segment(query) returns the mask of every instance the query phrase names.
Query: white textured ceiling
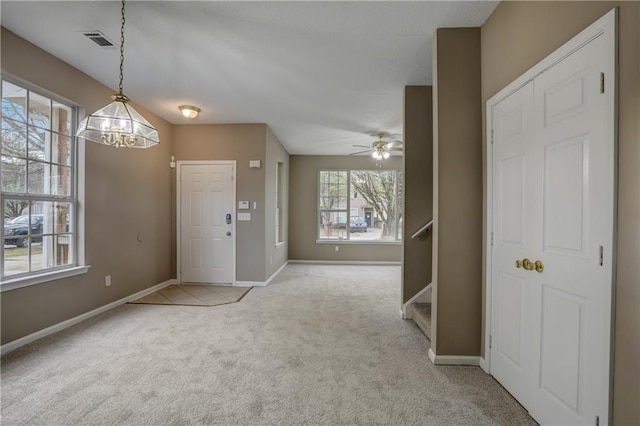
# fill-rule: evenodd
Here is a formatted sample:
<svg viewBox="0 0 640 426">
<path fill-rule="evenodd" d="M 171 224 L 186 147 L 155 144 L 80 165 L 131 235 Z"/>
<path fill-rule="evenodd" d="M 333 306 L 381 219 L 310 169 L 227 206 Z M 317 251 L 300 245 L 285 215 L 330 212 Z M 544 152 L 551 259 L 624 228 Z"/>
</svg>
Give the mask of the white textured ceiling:
<svg viewBox="0 0 640 426">
<path fill-rule="evenodd" d="M 403 88 L 407 85 L 431 85 L 432 36 L 436 28 L 481 26 L 499 3 L 491 1 L 447 2 L 322 2 L 308 1 L 292 2 L 128 1 L 126 8 L 126 25 L 124 93 L 133 100 L 172 123 L 267 123 L 291 154 L 338 155 L 359 151 L 352 144 L 371 144 L 377 131 L 387 131 L 401 138 Z M 99 30 L 118 46 L 120 26 L 120 4 L 112 1 L 1 1 L 0 19 L 3 26 L 114 89 L 118 86 L 119 48 L 100 48 L 81 34 L 86 30 Z M 201 106 L 202 112 L 196 120 L 183 119 L 177 108 L 181 103 Z"/>
</svg>

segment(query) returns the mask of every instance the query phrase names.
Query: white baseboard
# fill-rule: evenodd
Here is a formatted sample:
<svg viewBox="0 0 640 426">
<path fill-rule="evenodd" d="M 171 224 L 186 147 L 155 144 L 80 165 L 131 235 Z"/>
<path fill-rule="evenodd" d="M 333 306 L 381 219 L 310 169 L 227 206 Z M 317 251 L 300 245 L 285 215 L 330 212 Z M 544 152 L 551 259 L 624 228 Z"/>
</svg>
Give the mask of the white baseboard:
<svg viewBox="0 0 640 426">
<path fill-rule="evenodd" d="M 265 283 L 265 285 L 269 285 L 284 268 L 288 265 L 289 261 L 288 260 L 284 262 L 283 265 L 270 276 Z"/>
<path fill-rule="evenodd" d="M 178 283 L 175 279 L 171 279 L 151 287 L 93 310 L 69 319 L 56 324 L 5 344 L 0 347 L 0 353 L 2 355 L 34 341 L 65 329 L 97 315 L 101 314 L 117 307 L 150 294 L 170 285 Z"/>
<path fill-rule="evenodd" d="M 266 282 L 258 281 L 236 281 L 235 285 L 233 286 L 238 287 L 264 287 L 267 285 Z"/>
<path fill-rule="evenodd" d="M 336 265 L 365 265 L 372 266 L 370 265 L 393 266 L 400 266 L 402 262 L 398 261 L 343 261 L 321 260 L 290 260 L 287 262 L 294 264 L 313 264 Z"/>
<path fill-rule="evenodd" d="M 287 265 L 290 261 L 285 261 L 283 265 L 277 270 L 264 282 L 260 281 L 236 281 L 235 286 L 238 287 L 264 287 L 270 284 L 275 278 Z"/>
<path fill-rule="evenodd" d="M 489 363 L 487 358 L 486 357 L 484 358 L 480 358 L 480 360 L 479 364 L 482 369 L 485 373 L 490 374 L 489 367 Z"/>
<path fill-rule="evenodd" d="M 429 358 L 434 365 L 458 365 L 475 366 L 479 366 L 481 358 L 478 356 L 456 356 L 440 355 L 436 355 L 430 347 L 428 354 Z"/>
<path fill-rule="evenodd" d="M 400 314 L 401 318 L 406 319 L 412 319 L 412 315 L 408 309 L 409 305 L 416 303 L 430 303 L 431 301 L 430 291 L 432 287 L 432 283 L 429 283 L 426 287 L 421 290 L 415 295 L 405 303 L 401 306 Z"/>
</svg>

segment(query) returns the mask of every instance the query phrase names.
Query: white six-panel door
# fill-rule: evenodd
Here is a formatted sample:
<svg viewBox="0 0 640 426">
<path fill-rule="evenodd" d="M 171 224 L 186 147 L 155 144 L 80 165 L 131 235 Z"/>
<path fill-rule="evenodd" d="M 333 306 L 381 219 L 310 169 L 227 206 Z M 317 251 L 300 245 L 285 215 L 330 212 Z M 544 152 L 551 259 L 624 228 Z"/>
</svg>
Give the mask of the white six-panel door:
<svg viewBox="0 0 640 426">
<path fill-rule="evenodd" d="M 233 234 L 234 208 L 233 164 L 181 164 L 179 171 L 179 202 L 180 216 L 179 221 L 181 282 L 194 283 L 234 284 L 234 265 L 235 239 Z"/>
<path fill-rule="evenodd" d="M 581 46 L 528 81 L 508 96 L 493 104 L 490 113 L 493 142 L 491 148 L 492 179 L 491 198 L 493 245 L 491 249 L 490 284 L 491 288 L 490 371 L 529 411 L 540 424 L 586 424 L 607 424 L 609 409 L 609 377 L 613 250 L 614 136 L 612 118 L 614 86 L 605 84 L 601 76 L 611 74 L 611 34 L 604 31 L 583 42 Z"/>
<path fill-rule="evenodd" d="M 608 403 L 608 359 L 609 343 L 606 338 L 610 323 L 611 305 L 613 206 L 611 202 L 613 189 L 611 140 L 606 136 L 606 96 L 601 91 L 600 74 L 604 68 L 604 37 L 598 37 L 536 79 L 534 95 L 534 148 L 542 167 L 536 167 L 533 178 L 543 185 L 536 185 L 541 208 L 540 225 L 531 256 L 543 260 L 545 269 L 541 274 L 534 273 L 537 285 L 534 314 L 533 351 L 538 354 L 534 368 L 535 385 L 530 411 L 543 424 L 578 424 L 593 423 L 596 415 L 605 415 Z"/>
<path fill-rule="evenodd" d="M 530 301 L 534 299 L 535 277 L 522 268 L 515 268 L 515 261 L 530 257 L 536 231 L 532 225 L 536 208 L 528 189 L 531 185 L 533 110 L 533 83 L 532 81 L 494 107 L 493 112 L 493 185 L 494 189 L 493 208 L 494 221 L 493 274 L 493 311 L 491 332 L 492 340 L 492 359 L 491 372 L 522 404 L 526 403 L 532 383 L 533 345 L 528 335 L 532 316 Z"/>
</svg>

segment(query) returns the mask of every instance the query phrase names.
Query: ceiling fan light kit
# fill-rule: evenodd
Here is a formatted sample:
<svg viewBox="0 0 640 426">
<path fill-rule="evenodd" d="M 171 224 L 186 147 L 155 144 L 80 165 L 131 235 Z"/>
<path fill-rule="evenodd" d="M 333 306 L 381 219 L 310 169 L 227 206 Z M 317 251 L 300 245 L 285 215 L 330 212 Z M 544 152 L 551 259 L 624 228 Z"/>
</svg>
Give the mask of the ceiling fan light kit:
<svg viewBox="0 0 640 426">
<path fill-rule="evenodd" d="M 383 137 L 387 135 L 386 131 L 377 133 L 378 140 L 373 142 L 370 149 L 372 149 L 371 155 L 375 160 L 379 161 L 390 158 L 391 154 L 391 151 L 402 151 L 402 141 L 388 142 L 383 141 Z M 356 155 L 364 153 L 370 150 L 368 149 L 364 151 L 355 152 L 349 155 Z M 367 146 L 361 145 L 352 145 L 355 147 L 365 147 Z M 397 146 L 399 143 L 400 147 Z"/>
<path fill-rule="evenodd" d="M 101 109 L 89 115 L 81 121 L 75 136 L 94 142 L 117 147 L 134 148 L 146 148 L 159 144 L 159 137 L 157 129 L 132 107 L 128 103 L 129 99 L 123 94 L 124 39 L 125 19 L 125 0 L 122 0 L 121 17 L 120 62 L 119 87 L 118 93 L 112 96 L 113 102 Z"/>
</svg>

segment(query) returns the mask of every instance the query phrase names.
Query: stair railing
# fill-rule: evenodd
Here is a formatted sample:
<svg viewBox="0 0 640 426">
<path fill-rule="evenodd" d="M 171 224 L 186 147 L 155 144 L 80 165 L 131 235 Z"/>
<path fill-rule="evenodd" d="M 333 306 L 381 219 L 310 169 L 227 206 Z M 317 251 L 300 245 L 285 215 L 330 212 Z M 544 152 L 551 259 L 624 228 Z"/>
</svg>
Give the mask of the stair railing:
<svg viewBox="0 0 640 426">
<path fill-rule="evenodd" d="M 413 234 L 411 235 L 410 239 L 414 239 L 420 235 L 421 233 L 425 232 L 432 227 L 433 221 L 434 220 L 431 220 L 417 231 Z"/>
</svg>

